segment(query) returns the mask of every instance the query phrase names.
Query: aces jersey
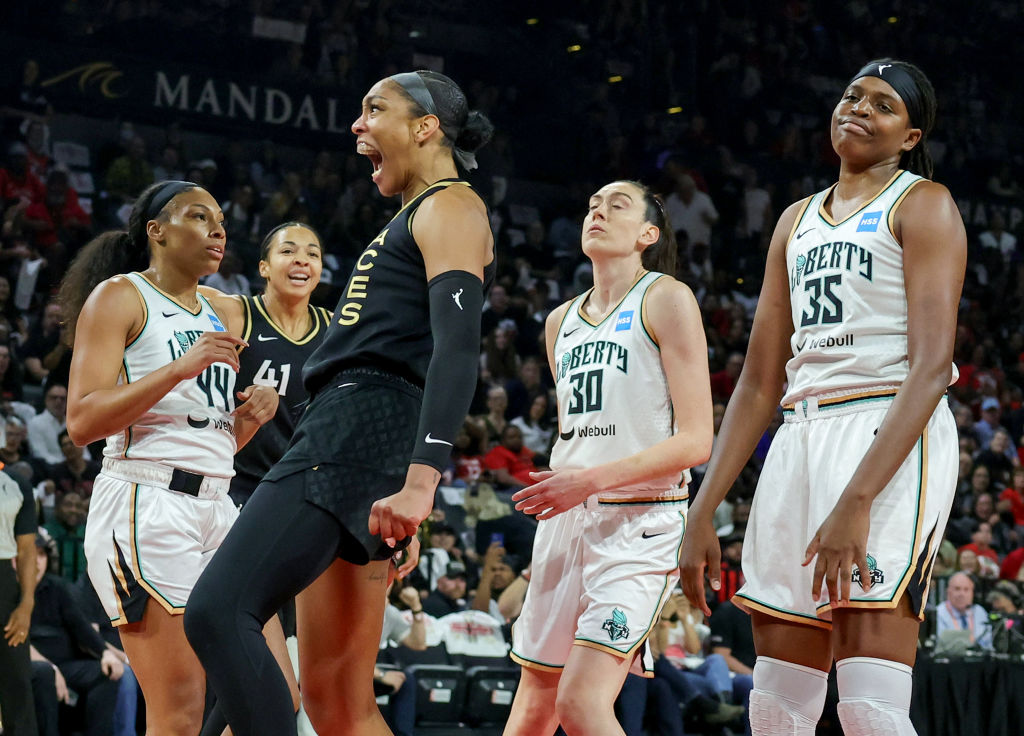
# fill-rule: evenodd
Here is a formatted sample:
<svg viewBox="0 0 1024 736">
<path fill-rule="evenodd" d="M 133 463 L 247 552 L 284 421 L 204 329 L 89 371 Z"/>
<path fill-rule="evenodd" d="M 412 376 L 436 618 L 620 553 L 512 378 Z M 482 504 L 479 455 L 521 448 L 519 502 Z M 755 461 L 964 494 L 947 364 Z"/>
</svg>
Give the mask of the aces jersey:
<svg viewBox="0 0 1024 736">
<path fill-rule="evenodd" d="M 804 205 L 790 235 L 786 254 L 794 332 L 791 339 L 793 356 L 787 363 L 788 389 L 781 403 L 789 405 L 815 395 L 899 387 L 908 375 L 907 313 L 902 248 L 893 233 L 895 213 L 905 197 L 922 178 L 907 171 L 898 171 L 875 197 L 838 223 L 822 207 L 833 186 L 812 196 Z M 955 365 L 951 367 L 951 384 L 958 376 Z"/>
<path fill-rule="evenodd" d="M 674 432 L 674 414 L 666 376 L 662 367 L 660 352 L 646 325 L 645 303 L 648 290 L 663 274 L 647 271 L 600 323 L 592 323 L 581 311 L 591 289 L 572 301 L 558 329 L 553 350 L 559 425 L 559 436 L 552 449 L 551 468 L 558 469 L 591 467 L 630 456 L 672 436 Z M 673 491 L 672 496 L 677 496 L 682 475 L 676 474 L 605 494 L 600 498 L 635 497 L 639 493 L 656 496 Z"/>
<path fill-rule="evenodd" d="M 235 371 L 225 363 L 213 363 L 197 376 L 180 382 L 133 424 L 119 434 L 108 436 L 104 453 L 105 457 L 152 461 L 203 475 L 229 477 L 233 475 L 233 457 L 236 447 L 231 414 L 235 407 Z M 119 384 L 135 382 L 184 355 L 204 332 L 226 330 L 214 310 L 202 295 L 198 294 L 199 310 L 193 313 L 161 291 L 139 272 L 124 275 L 138 292 L 144 306 L 144 324 L 140 333 L 125 347 Z"/>
<path fill-rule="evenodd" d="M 308 306 L 311 327 L 299 340 L 292 340 L 274 322 L 267 311 L 262 296 L 247 296 L 243 298 L 245 320 L 242 335 L 249 346 L 240 352 L 240 369 L 237 380 L 238 385 L 243 388 L 253 384 L 274 386 L 279 394 L 278 412 L 235 456 L 235 477 L 232 488 L 238 483 L 254 488 L 274 463 L 281 458 L 291 438 L 298 415 L 308 398 L 302 379 L 302 368 L 307 358 L 322 343 L 331 319 L 330 313 L 323 308 Z"/>
</svg>

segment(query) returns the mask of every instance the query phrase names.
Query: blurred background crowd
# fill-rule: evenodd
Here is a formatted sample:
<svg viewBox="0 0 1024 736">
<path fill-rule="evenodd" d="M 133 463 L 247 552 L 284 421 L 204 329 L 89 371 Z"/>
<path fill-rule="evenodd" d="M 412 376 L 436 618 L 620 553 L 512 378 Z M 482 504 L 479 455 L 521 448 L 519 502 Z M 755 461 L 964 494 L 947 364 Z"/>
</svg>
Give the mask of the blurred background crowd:
<svg viewBox="0 0 1024 736">
<path fill-rule="evenodd" d="M 6 59 L 0 84 L 0 461 L 35 489 L 44 568 L 76 601 L 89 599 L 81 540 L 101 447 L 77 449 L 63 432 L 69 355 L 54 294 L 71 258 L 93 234 L 123 225 L 134 196 L 155 179 L 182 178 L 202 184 L 219 200 L 226 216 L 228 252 L 210 284 L 232 293 L 259 293 L 257 244 L 274 225 L 295 219 L 317 228 L 326 253 L 324 277 L 313 301 L 332 309 L 357 256 L 397 210 L 397 201 L 380 198 L 347 130 L 365 90 L 383 75 L 429 67 L 454 77 L 498 129 L 470 179 L 488 201 L 497 247 L 499 274 L 484 309 L 478 392 L 424 533 L 421 570 L 395 589 L 396 627 L 382 644 L 445 645 L 450 653 L 501 657 L 528 583 L 533 523 L 511 509 L 509 495 L 546 463 L 556 431 L 552 382 L 543 343 L 543 321 L 552 308 L 588 288 L 592 278 L 578 243 L 588 195 L 613 178 L 641 179 L 662 194 L 680 244 L 678 277 L 693 287 L 706 325 L 717 428 L 742 367 L 766 250 L 776 218 L 789 203 L 828 186 L 837 174 L 827 119 L 847 78 L 867 60 L 888 54 L 917 63 L 931 78 L 940 103 L 931 145 L 937 179 L 951 189 L 967 224 L 970 252 L 954 355 L 960 374 L 948 393 L 960 432 L 960 475 L 953 513 L 939 552 L 922 641 L 953 647 L 944 629 L 969 630 L 967 647 L 1012 650 L 1020 625 L 1024 571 L 1024 213 L 1020 78 L 993 73 L 1020 63 L 1024 5 L 998 0 L 971 9 L 969 33 L 957 3 L 863 0 L 838 3 L 609 0 L 485 3 L 468 0 L 216 0 L 185 4 L 154 0 L 38 0 L 30 11 L 0 10 Z M 661 663 L 653 681 L 627 682 L 622 710 L 628 733 L 676 733 L 685 728 L 743 730 L 744 689 L 754 661 L 748 621 L 726 601 L 742 582 L 740 556 L 750 500 L 779 416 L 718 513 L 724 581 L 710 623 L 675 597 L 651 641 Z M 33 642 L 55 659 L 103 658 L 66 617 L 56 616 Z M 493 629 L 493 648 L 465 649 L 475 626 Z M 426 638 L 407 641 L 420 605 L 430 618 Z M 110 719 L 121 701 L 108 693 L 101 716 Z M 61 721 L 61 733 L 89 727 L 81 718 Z M 95 607 L 81 603 L 79 614 L 98 624 Z M 698 492 L 703 468 L 694 468 L 691 494 Z M 483 615 L 466 624 L 466 609 Z"/>
</svg>

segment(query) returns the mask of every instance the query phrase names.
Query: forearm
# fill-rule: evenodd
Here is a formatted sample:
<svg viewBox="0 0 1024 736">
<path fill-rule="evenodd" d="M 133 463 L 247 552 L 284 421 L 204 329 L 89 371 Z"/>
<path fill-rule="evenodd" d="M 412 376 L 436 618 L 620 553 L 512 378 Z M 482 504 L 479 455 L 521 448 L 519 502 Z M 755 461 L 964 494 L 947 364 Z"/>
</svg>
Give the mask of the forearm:
<svg viewBox="0 0 1024 736">
<path fill-rule="evenodd" d="M 520 575 L 499 594 L 498 605 L 499 611 L 506 620 L 510 620 L 519 616 L 521 612 L 526 590 L 528 586 L 528 581 Z"/>
<path fill-rule="evenodd" d="M 721 655 L 725 661 L 730 671 L 739 674 L 745 674 L 749 675 L 753 674 L 753 669 L 744 664 L 731 654 L 731 649 L 723 647 L 714 647 L 712 653 Z"/>
<path fill-rule="evenodd" d="M 689 622 L 688 618 L 684 618 L 682 621 L 684 632 L 684 646 L 688 654 L 700 654 L 702 649 L 699 636 L 694 625 Z"/>
<path fill-rule="evenodd" d="M 30 611 L 34 608 L 34 602 L 36 583 L 36 556 L 33 535 L 30 549 L 24 549 L 25 545 L 19 541 L 16 565 L 20 591 L 19 605 Z"/>
<path fill-rule="evenodd" d="M 489 612 L 492 589 L 492 577 L 490 573 L 485 571 L 482 575 L 479 583 L 475 592 L 471 607 L 472 609 L 485 612 Z"/>
<path fill-rule="evenodd" d="M 597 492 L 629 487 L 648 481 L 675 475 L 680 477 L 685 469 L 698 465 L 706 461 L 711 451 L 711 436 L 704 437 L 685 432 L 679 432 L 671 437 L 628 457 L 594 467 L 585 471 Z"/>
<path fill-rule="evenodd" d="M 760 387 L 752 381 L 744 381 L 742 376 L 730 400 L 719 432 L 717 444 L 711 458 L 707 473 L 689 513 L 696 518 L 710 520 L 715 510 L 725 497 L 749 459 L 777 409 L 782 395 L 782 387 L 772 390 Z"/>
<path fill-rule="evenodd" d="M 95 390 L 77 399 L 69 400 L 67 416 L 67 429 L 72 439 L 77 445 L 82 446 L 118 433 L 137 421 L 182 380 L 175 364 L 171 362 L 136 382 L 121 384 L 108 388 Z"/>
<path fill-rule="evenodd" d="M 234 421 L 233 430 L 236 443 L 236 452 L 242 449 L 253 437 L 257 431 L 262 425 L 254 419 L 246 417 L 236 417 Z"/>
</svg>

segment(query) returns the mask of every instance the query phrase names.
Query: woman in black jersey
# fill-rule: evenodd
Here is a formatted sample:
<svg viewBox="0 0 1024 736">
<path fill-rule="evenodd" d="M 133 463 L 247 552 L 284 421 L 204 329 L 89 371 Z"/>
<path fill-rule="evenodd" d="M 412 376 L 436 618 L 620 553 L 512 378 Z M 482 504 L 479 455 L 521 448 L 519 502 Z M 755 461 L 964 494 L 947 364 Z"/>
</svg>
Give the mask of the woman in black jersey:
<svg viewBox="0 0 1024 736">
<path fill-rule="evenodd" d="M 372 677 L 382 623 L 390 558 L 407 543 L 432 508 L 434 491 L 475 390 L 484 286 L 494 275 L 493 240 L 484 202 L 458 175 L 457 162 L 467 169 L 476 166 L 472 152 L 488 141 L 492 128 L 484 116 L 468 110 L 464 94 L 450 78 L 432 72 L 408 72 L 381 80 L 363 97 L 361 114 L 353 124 L 358 152 L 372 160 L 374 183 L 385 196 L 402 195 L 402 208 L 361 253 L 344 290 L 324 342 L 307 361 L 302 377 L 312 399 L 283 458 L 265 476 L 189 601 L 185 628 L 236 736 L 296 734 L 296 728 L 287 688 L 260 631 L 284 600 L 305 589 L 297 604 L 303 704 L 318 733 L 389 734 L 373 698 Z"/>
<path fill-rule="evenodd" d="M 241 510 L 264 475 L 283 454 L 294 431 L 297 411 L 309 398 L 301 379 L 301 369 L 306 360 L 322 342 L 332 317 L 326 309 L 310 305 L 310 296 L 320 282 L 322 270 L 322 247 L 319 236 L 310 226 L 295 222 L 286 222 L 269 231 L 260 246 L 259 275 L 267 282 L 263 294 L 255 296 L 230 295 L 207 287 L 200 288 L 232 331 L 249 344 L 240 352 L 238 381 L 243 385 L 256 384 L 274 386 L 280 398 L 276 415 L 235 457 L 234 472 L 229 491 L 232 500 Z M 294 605 L 286 607 L 293 615 L 270 618 L 263 630 L 268 643 L 281 667 L 292 697 L 293 708 L 298 709 L 299 691 L 286 645 L 286 635 L 294 632 Z M 201 735 L 221 735 L 226 724 L 220 709 L 216 708 L 207 717 Z"/>
</svg>

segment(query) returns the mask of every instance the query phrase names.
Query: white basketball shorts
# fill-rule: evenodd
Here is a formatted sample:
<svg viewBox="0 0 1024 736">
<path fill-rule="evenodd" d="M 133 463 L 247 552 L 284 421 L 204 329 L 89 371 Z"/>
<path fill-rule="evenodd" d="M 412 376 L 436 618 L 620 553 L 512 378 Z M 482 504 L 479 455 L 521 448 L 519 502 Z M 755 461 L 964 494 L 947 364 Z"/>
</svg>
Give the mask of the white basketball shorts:
<svg viewBox="0 0 1024 736">
<path fill-rule="evenodd" d="M 631 673 L 650 676 L 654 664 L 645 642 L 678 579 L 679 556 L 685 524 L 686 500 L 635 503 L 622 499 L 606 502 L 593 499 L 549 520 L 541 521 L 535 538 L 531 578 L 521 615 L 513 627 L 512 659 L 526 667 L 552 671 L 563 669 L 573 645 L 591 647 L 631 661 Z"/>
<path fill-rule="evenodd" d="M 116 626 L 141 621 L 148 597 L 152 597 L 170 614 L 182 614 L 193 586 L 237 517 L 237 509 L 227 494 L 230 478 L 206 477 L 194 494 L 170 490 L 167 486 L 173 469 L 152 462 L 108 459 L 95 482 L 87 520 L 85 544 L 89 576 L 112 624 Z"/>
<path fill-rule="evenodd" d="M 744 543 L 742 565 L 746 582 L 733 599 L 738 606 L 796 622 L 831 628 L 827 586 L 822 585 L 823 598 L 815 603 L 812 587 L 814 563 L 802 567 L 806 547 L 834 507 L 866 452 L 893 402 L 895 389 L 812 399 L 784 409 L 785 422 L 774 438 L 756 489 Z M 851 575 L 850 608 L 895 608 L 905 593 L 918 616 L 922 618 L 933 564 L 950 511 L 958 472 L 958 443 L 955 422 L 944 398 L 894 477 L 872 503 L 867 551 L 872 587 L 865 593 L 860 586 L 861 569 Z"/>
</svg>

